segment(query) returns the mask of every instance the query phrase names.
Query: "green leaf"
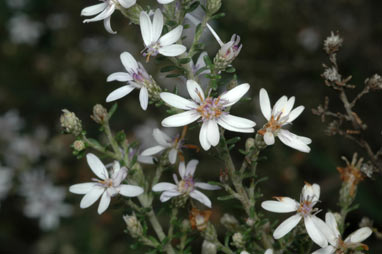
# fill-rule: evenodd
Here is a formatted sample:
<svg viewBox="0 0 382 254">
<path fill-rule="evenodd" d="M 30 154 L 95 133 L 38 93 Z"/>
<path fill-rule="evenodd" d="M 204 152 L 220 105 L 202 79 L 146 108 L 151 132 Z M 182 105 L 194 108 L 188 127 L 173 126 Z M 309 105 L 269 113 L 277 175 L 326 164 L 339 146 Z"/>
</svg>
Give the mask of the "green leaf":
<svg viewBox="0 0 382 254">
<path fill-rule="evenodd" d="M 235 68 L 231 66 L 232 67 L 228 67 L 225 71 L 228 73 L 233 73 L 237 70 Z"/>
<path fill-rule="evenodd" d="M 170 74 L 166 75 L 166 78 L 176 78 L 182 75 L 182 74 L 177 73 L 175 74 Z"/>
<path fill-rule="evenodd" d="M 186 64 L 190 62 L 191 60 L 191 58 L 181 58 L 180 60 L 179 58 L 179 63 L 182 64 Z"/>
<path fill-rule="evenodd" d="M 206 65 L 207 66 L 211 69 L 213 66 L 213 64 L 209 56 L 207 55 L 206 54 L 203 58 L 204 61 Z"/>
<path fill-rule="evenodd" d="M 220 201 L 224 201 L 229 200 L 236 198 L 232 195 L 228 195 L 226 196 L 221 196 L 216 198 Z"/>
<path fill-rule="evenodd" d="M 186 12 L 192 12 L 196 9 L 197 9 L 200 4 L 200 2 L 198 1 L 196 1 L 191 4 L 190 5 L 187 9 L 186 7 Z"/>
<path fill-rule="evenodd" d="M 236 137 L 232 138 L 226 141 L 227 144 L 234 144 L 241 140 L 241 138 L 239 137 Z"/>
<path fill-rule="evenodd" d="M 111 119 L 111 118 L 116 111 L 118 107 L 118 104 L 116 103 L 114 103 L 112 107 L 110 109 L 108 113 L 108 118 Z"/>
<path fill-rule="evenodd" d="M 221 18 L 225 16 L 225 13 L 221 13 L 217 14 L 211 17 L 211 19 L 217 19 Z"/>
<path fill-rule="evenodd" d="M 164 73 L 165 72 L 169 72 L 174 70 L 178 70 L 179 69 L 178 67 L 173 65 L 168 65 L 170 66 L 165 66 L 160 69 L 160 72 Z"/>
</svg>

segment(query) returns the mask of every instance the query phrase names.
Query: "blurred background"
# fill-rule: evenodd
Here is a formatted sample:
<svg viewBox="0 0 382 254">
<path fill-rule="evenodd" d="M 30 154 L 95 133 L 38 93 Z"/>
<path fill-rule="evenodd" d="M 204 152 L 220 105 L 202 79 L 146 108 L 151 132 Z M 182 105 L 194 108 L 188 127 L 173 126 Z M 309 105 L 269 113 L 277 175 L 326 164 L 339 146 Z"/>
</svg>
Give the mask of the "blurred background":
<svg viewBox="0 0 382 254">
<path fill-rule="evenodd" d="M 62 135 L 59 126 L 59 117 L 63 108 L 76 112 L 90 136 L 98 138 L 98 126 L 89 118 L 94 104 L 100 103 L 109 108 L 105 101 L 106 96 L 121 84 L 117 82 L 106 83 L 106 77 L 114 72 L 123 70 L 118 54 L 127 50 L 143 63 L 139 53 L 143 48 L 139 27 L 132 25 L 117 11 L 112 17 L 112 28 L 119 32 L 115 35 L 108 34 L 104 29 L 102 22 L 83 24 L 80 10 L 98 1 L 36 0 L 2 0 L 0 4 L 0 223 L 0 254 L 25 253 L 52 254 L 140 253 L 129 248 L 135 241 L 124 233 L 125 225 L 122 219 L 124 212 L 119 200 L 113 200 L 110 208 L 100 217 L 96 211 L 96 205 L 84 210 L 79 209 L 80 196 L 68 193 L 68 186 L 89 179 L 92 175 L 84 159 L 78 160 L 71 153 L 72 137 Z M 325 136 L 326 124 L 321 123 L 320 118 L 311 113 L 311 109 L 323 103 L 325 95 L 330 97 L 333 111 L 342 111 L 334 91 L 325 86 L 320 76 L 323 71 L 322 64 L 328 60 L 322 49 L 322 41 L 333 31 L 339 31 L 345 43 L 337 58 L 342 75 L 353 75 L 352 83 L 361 90 L 365 79 L 376 73 L 382 74 L 382 2 L 378 0 L 286 0 L 238 0 L 222 2 L 226 16 L 211 23 L 224 42 L 228 41 L 233 33 L 241 35 L 243 49 L 234 64 L 240 82 L 251 83 L 250 102 L 233 108 L 233 112 L 254 119 L 260 127 L 265 122 L 259 110 L 258 93 L 261 87 L 267 88 L 273 104 L 281 95 L 296 96 L 296 103 L 306 107 L 305 113 L 293 123 L 293 132 L 313 139 L 311 154 L 302 154 L 279 143 L 263 152 L 266 158 L 259 167 L 259 175 L 270 178 L 261 185 L 265 200 L 279 194 L 297 198 L 305 181 L 320 183 L 322 191 L 320 208 L 337 211 L 338 193 L 341 183 L 336 167 L 345 165 L 340 156 L 351 158 L 354 152 L 365 155 L 357 146 L 340 136 Z M 112 121 L 113 130 L 125 130 L 129 140 L 139 140 L 145 149 L 155 142 L 151 138 L 152 129 L 160 126 L 160 121 L 166 114 L 164 108 L 155 108 L 152 104 L 144 114 L 140 108 L 136 91 L 119 101 L 119 108 Z M 382 229 L 381 197 L 382 199 L 381 176 L 376 174 L 372 179 L 366 179 L 360 185 L 356 201 L 361 206 L 349 215 L 348 220 L 351 225 L 346 233 L 352 232 L 364 216 L 373 220 L 375 227 Z M 367 94 L 355 109 L 369 126 L 367 138 L 375 151 L 381 146 L 382 121 L 380 111 L 382 93 Z M 218 180 L 219 172 L 223 165 L 221 161 L 204 153 L 190 153 L 185 156 L 201 159 L 197 178 Z M 184 89 L 184 80 L 178 78 L 166 79 L 159 69 L 167 64 L 154 59 L 144 66 L 161 87 Z M 231 212 L 239 219 L 245 219 L 236 202 L 228 202 L 226 206 L 217 204 L 216 196 L 211 199 L 215 205 L 212 220 L 217 223 L 224 212 Z M 203 37 L 211 59 L 216 53 L 219 45 L 207 31 Z M 374 235 L 366 241 L 370 248 L 370 253 L 382 253 L 382 245 Z M 191 130 L 190 142 L 197 144 L 197 130 Z M 241 135 L 240 147 L 250 135 Z M 234 155 L 238 164 L 241 160 L 240 153 Z M 185 34 L 192 34 L 192 25 Z M 144 169 L 149 173 L 153 168 L 149 166 Z M 155 1 L 140 1 L 154 5 Z M 195 235 L 198 245 L 202 241 Z M 194 249 L 197 254 L 199 247 L 195 245 Z M 285 217 L 275 216 L 279 221 Z M 167 131 L 175 134 L 176 129 Z"/>
</svg>

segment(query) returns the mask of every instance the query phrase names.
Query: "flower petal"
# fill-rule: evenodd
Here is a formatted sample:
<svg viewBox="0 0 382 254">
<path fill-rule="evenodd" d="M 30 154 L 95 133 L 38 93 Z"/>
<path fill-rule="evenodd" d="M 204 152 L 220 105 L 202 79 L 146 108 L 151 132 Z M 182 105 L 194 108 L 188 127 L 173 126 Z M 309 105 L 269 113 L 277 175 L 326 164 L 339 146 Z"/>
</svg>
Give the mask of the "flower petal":
<svg viewBox="0 0 382 254">
<path fill-rule="evenodd" d="M 152 26 L 151 21 L 149 16 L 146 12 L 142 11 L 140 14 L 140 25 L 141 33 L 145 46 L 147 47 L 153 42 L 152 39 Z"/>
<path fill-rule="evenodd" d="M 227 107 L 231 106 L 236 103 L 246 94 L 250 87 L 251 86 L 247 83 L 244 83 L 224 93 L 220 96 L 221 99 L 224 103 L 225 101 L 224 106 Z"/>
<path fill-rule="evenodd" d="M 145 110 L 147 109 L 149 97 L 147 88 L 145 87 L 141 87 L 139 95 L 139 99 L 140 103 L 142 109 Z"/>
<path fill-rule="evenodd" d="M 160 199 L 161 202 L 165 202 L 174 197 L 181 195 L 183 193 L 181 193 L 176 190 L 171 190 L 169 191 L 165 191 L 161 194 Z"/>
<path fill-rule="evenodd" d="M 186 166 L 184 161 L 181 161 L 179 164 L 178 171 L 181 178 L 184 179 L 184 178 L 186 174 Z M 175 182 L 177 182 L 176 180 Z"/>
<path fill-rule="evenodd" d="M 219 186 L 215 185 L 208 184 L 208 183 L 197 182 L 193 185 L 196 187 L 201 188 L 199 189 L 210 190 L 217 190 L 222 189 Z"/>
<path fill-rule="evenodd" d="M 116 81 L 124 82 L 133 80 L 133 79 L 130 74 L 123 72 L 118 72 L 110 74 L 107 78 L 107 82 Z"/>
<path fill-rule="evenodd" d="M 116 34 L 117 32 L 112 29 L 111 24 L 111 16 L 108 17 L 104 19 L 104 24 L 105 30 L 111 34 Z"/>
<path fill-rule="evenodd" d="M 262 202 L 261 205 L 262 208 L 268 211 L 279 213 L 284 213 L 293 212 L 297 210 L 299 203 L 293 199 L 292 199 L 288 197 L 277 197 L 278 201 L 271 200 Z"/>
<path fill-rule="evenodd" d="M 224 120 L 224 117 L 220 117 L 217 121 L 218 124 L 225 129 L 231 131 L 235 132 L 248 133 L 253 133 L 254 131 L 254 129 L 252 128 L 238 128 L 231 125 Z"/>
<path fill-rule="evenodd" d="M 372 230 L 368 227 L 363 227 L 350 234 L 345 240 L 345 242 L 358 243 L 360 243 L 366 239 L 372 234 Z"/>
<path fill-rule="evenodd" d="M 208 127 L 207 122 L 204 122 L 201 127 L 199 135 L 199 140 L 202 147 L 206 151 L 210 149 L 211 145 L 208 140 Z"/>
<path fill-rule="evenodd" d="M 178 152 L 177 150 L 173 148 L 174 149 L 170 149 L 168 156 L 169 161 L 171 164 L 175 164 L 176 160 L 177 160 L 177 156 Z"/>
<path fill-rule="evenodd" d="M 105 191 L 102 196 L 98 207 L 98 214 L 102 214 L 108 207 L 110 203 L 111 199 L 111 198 L 107 192 Z"/>
<path fill-rule="evenodd" d="M 164 35 L 159 39 L 159 42 L 162 47 L 168 46 L 178 41 L 181 37 L 183 29 L 183 26 L 180 25 L 178 26 Z"/>
<path fill-rule="evenodd" d="M 129 197 L 135 197 L 141 195 L 144 191 L 144 189 L 138 186 L 133 185 L 121 184 L 119 193 L 124 196 Z"/>
<path fill-rule="evenodd" d="M 224 114 L 219 118 L 223 118 L 224 121 L 230 125 L 237 128 L 242 129 L 246 129 L 253 128 L 256 124 L 256 123 L 252 121 L 245 118 L 239 117 L 232 115 L 228 114 Z"/>
<path fill-rule="evenodd" d="M 211 208 L 211 204 L 212 205 L 210 200 L 206 195 L 199 191 L 194 189 L 195 190 L 191 191 L 189 195 L 193 198 L 197 200 L 206 206 L 210 208 Z"/>
<path fill-rule="evenodd" d="M 85 194 L 91 190 L 94 186 L 97 183 L 93 182 L 89 182 L 87 183 L 76 184 L 71 186 L 70 185 L 69 191 L 75 194 Z"/>
<path fill-rule="evenodd" d="M 313 252 L 312 254 L 331 254 L 335 253 L 336 249 L 336 248 L 330 245 L 329 246 L 319 249 Z"/>
<path fill-rule="evenodd" d="M 126 70 L 130 73 L 132 72 L 135 73 L 138 71 L 138 64 L 132 55 L 128 52 L 122 52 L 120 56 L 121 61 Z"/>
<path fill-rule="evenodd" d="M 201 117 L 200 114 L 199 114 L 194 111 L 186 111 L 181 113 L 170 116 L 161 121 L 162 126 L 167 127 L 178 127 L 187 125 L 197 120 Z"/>
<path fill-rule="evenodd" d="M 111 16 L 113 13 L 115 9 L 115 5 L 113 4 L 111 5 L 107 5 L 107 7 L 99 14 L 93 18 L 89 19 L 86 19 L 82 22 L 85 23 L 94 22 L 98 21 L 103 20 Z"/>
<path fill-rule="evenodd" d="M 273 236 L 275 239 L 279 239 L 286 235 L 288 233 L 300 222 L 301 218 L 302 218 L 300 214 L 295 214 L 284 221 L 277 227 L 273 234 Z"/>
<path fill-rule="evenodd" d="M 285 104 L 286 104 L 288 99 L 287 98 L 286 96 L 282 96 L 275 104 L 272 111 L 272 115 L 276 117 L 281 113 L 282 113 L 282 109 L 283 109 Z"/>
<path fill-rule="evenodd" d="M 171 93 L 165 92 L 161 92 L 160 95 L 161 99 L 169 105 L 176 108 L 185 110 L 189 110 L 197 107 L 197 104 L 192 101 L 189 100 L 177 95 Z"/>
<path fill-rule="evenodd" d="M 100 3 L 95 5 L 94 5 L 84 8 L 81 12 L 81 16 L 92 16 L 97 14 L 101 12 L 106 8 L 108 4 L 106 3 Z"/>
<path fill-rule="evenodd" d="M 304 106 L 298 106 L 298 107 L 292 110 L 289 115 L 288 118 L 287 122 L 290 123 L 294 121 L 304 110 Z"/>
<path fill-rule="evenodd" d="M 159 48 L 158 52 L 163 55 L 171 57 L 178 56 L 184 53 L 187 49 L 186 47 L 180 44 L 174 44 L 172 45 L 166 46 Z"/>
<path fill-rule="evenodd" d="M 303 137 L 301 137 L 292 133 L 287 130 L 280 129 L 279 134 L 278 132 L 278 137 L 282 143 L 292 148 L 302 152 L 309 153 L 311 149 L 310 148 L 305 141 L 308 141 L 307 138 Z"/>
<path fill-rule="evenodd" d="M 86 154 L 87 162 L 89 166 L 95 175 L 101 179 L 105 180 L 106 179 L 109 177 L 107 169 L 97 156 L 91 153 Z"/>
<path fill-rule="evenodd" d="M 218 126 L 216 121 L 214 120 L 208 120 L 207 123 L 207 135 L 208 141 L 212 146 L 216 146 L 219 142 L 220 138 L 220 134 Z"/>
<path fill-rule="evenodd" d="M 295 102 L 295 97 L 293 96 L 289 98 L 282 109 L 281 108 L 282 113 L 281 117 L 287 116 L 291 111 Z"/>
<path fill-rule="evenodd" d="M 176 185 L 172 183 L 164 182 L 162 182 L 157 184 L 152 187 L 152 191 L 156 192 L 160 192 L 168 190 L 175 190 L 177 189 L 177 185 Z"/>
<path fill-rule="evenodd" d="M 336 220 L 332 212 L 327 212 L 325 216 L 325 221 L 328 226 L 331 230 L 335 237 L 337 238 L 341 237 Z"/>
<path fill-rule="evenodd" d="M 123 7 L 127 9 L 136 4 L 136 0 L 118 0 L 118 1 Z"/>
<path fill-rule="evenodd" d="M 302 190 L 302 195 L 304 199 L 305 200 L 309 200 L 313 202 L 317 202 L 319 200 L 320 194 L 320 186 L 317 184 L 313 184 L 305 183 L 305 184 Z"/>
<path fill-rule="evenodd" d="M 106 190 L 102 187 L 98 186 L 94 186 L 90 191 L 86 193 L 86 194 L 82 199 L 80 203 L 80 207 L 84 209 L 89 207 L 97 201 L 104 192 Z"/>
<path fill-rule="evenodd" d="M 131 85 L 125 85 L 115 90 L 108 95 L 106 99 L 106 102 L 111 102 L 119 99 L 125 96 L 130 93 L 130 92 L 134 90 L 135 87 Z"/>
<path fill-rule="evenodd" d="M 275 142 L 274 134 L 272 132 L 268 131 L 264 134 L 263 139 L 264 137 L 264 142 L 268 145 L 273 145 Z"/>
<path fill-rule="evenodd" d="M 166 148 L 160 145 L 159 145 L 152 147 L 144 150 L 141 154 L 141 156 L 151 156 L 159 153 L 166 149 Z"/>
<path fill-rule="evenodd" d="M 335 246 L 339 243 L 338 242 L 340 235 L 338 236 L 336 236 L 332 229 L 329 226 L 329 225 L 319 218 L 315 216 L 313 217 L 313 221 L 318 229 L 321 233 L 331 245 Z"/>
<path fill-rule="evenodd" d="M 195 172 L 197 166 L 199 162 L 198 160 L 192 159 L 194 160 L 190 160 L 187 164 L 185 172 L 185 176 L 193 176 Z"/>
<path fill-rule="evenodd" d="M 261 111 L 264 117 L 268 120 L 270 120 L 271 116 L 271 109 L 270 100 L 267 91 L 263 88 L 260 89 L 259 99 Z"/>
<path fill-rule="evenodd" d="M 172 2 L 175 0 L 158 0 L 158 3 L 163 4 L 167 4 Z"/>
<path fill-rule="evenodd" d="M 189 94 L 192 99 L 198 103 L 202 103 L 202 100 L 203 102 L 205 98 L 204 93 L 202 89 L 198 83 L 196 81 L 192 80 L 187 80 L 187 89 Z"/>
<path fill-rule="evenodd" d="M 314 216 L 308 216 L 304 217 L 304 223 L 308 234 L 312 240 L 314 242 L 321 247 L 326 247 L 328 244 L 328 242 L 326 238 L 316 225 L 315 220 L 319 220 L 318 219 L 317 217 L 313 215 Z"/>
<path fill-rule="evenodd" d="M 157 128 L 156 127 L 153 131 L 153 136 L 154 138 L 158 143 L 159 144 L 164 147 L 170 147 L 172 144 L 172 139 L 165 133 L 159 129 Z"/>
<path fill-rule="evenodd" d="M 152 36 L 151 40 L 154 42 L 158 41 L 159 38 L 162 32 L 163 26 L 163 16 L 159 8 L 155 12 L 153 20 L 152 31 Z"/>
</svg>

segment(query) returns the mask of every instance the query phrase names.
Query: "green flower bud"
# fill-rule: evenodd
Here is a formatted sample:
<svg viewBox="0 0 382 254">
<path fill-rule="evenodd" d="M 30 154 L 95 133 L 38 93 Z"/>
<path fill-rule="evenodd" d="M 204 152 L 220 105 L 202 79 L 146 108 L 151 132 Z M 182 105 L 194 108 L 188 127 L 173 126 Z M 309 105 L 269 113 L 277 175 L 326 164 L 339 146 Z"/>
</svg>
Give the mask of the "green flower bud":
<svg viewBox="0 0 382 254">
<path fill-rule="evenodd" d="M 68 109 L 62 109 L 63 113 L 60 117 L 61 128 L 62 127 L 64 131 L 64 132 L 68 134 L 72 134 L 76 136 L 78 136 L 81 134 L 82 130 L 82 126 L 81 122 L 74 113 L 67 110 Z"/>
<path fill-rule="evenodd" d="M 102 106 L 103 105 L 97 104 L 93 107 L 93 115 L 92 113 L 91 117 L 95 122 L 99 124 L 103 124 L 104 122 L 108 120 L 108 114 L 107 109 Z"/>
</svg>

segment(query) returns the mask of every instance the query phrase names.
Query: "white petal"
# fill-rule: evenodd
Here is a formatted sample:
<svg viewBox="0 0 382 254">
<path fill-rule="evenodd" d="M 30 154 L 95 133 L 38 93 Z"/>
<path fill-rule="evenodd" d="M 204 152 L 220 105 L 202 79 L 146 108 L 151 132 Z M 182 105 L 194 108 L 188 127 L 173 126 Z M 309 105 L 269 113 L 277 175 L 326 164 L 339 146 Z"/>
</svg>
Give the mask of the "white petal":
<svg viewBox="0 0 382 254">
<path fill-rule="evenodd" d="M 168 156 L 169 161 L 171 164 L 175 164 L 177 157 L 178 152 L 177 150 L 173 148 L 173 149 L 170 150 Z"/>
<path fill-rule="evenodd" d="M 273 145 L 275 142 L 274 134 L 272 132 L 268 131 L 264 134 L 263 139 L 264 137 L 264 142 L 268 145 Z"/>
<path fill-rule="evenodd" d="M 210 149 L 211 145 L 208 140 L 208 127 L 207 122 L 204 122 L 201 127 L 199 135 L 199 140 L 202 147 L 206 151 Z"/>
<path fill-rule="evenodd" d="M 149 148 L 145 150 L 141 153 L 141 156 L 151 156 L 159 153 L 165 149 L 166 149 L 166 148 L 160 145 L 156 146 Z"/>
<path fill-rule="evenodd" d="M 186 99 L 177 95 L 171 93 L 165 92 L 161 92 L 160 95 L 161 99 L 168 104 L 173 107 L 180 109 L 188 110 L 197 107 L 197 104 L 192 101 Z"/>
<path fill-rule="evenodd" d="M 284 106 L 281 111 L 282 111 L 282 113 L 281 117 L 283 117 L 289 114 L 291 111 L 295 102 L 295 97 L 293 96 L 290 98 L 289 98 Z"/>
<path fill-rule="evenodd" d="M 170 191 L 165 191 L 161 194 L 160 198 L 161 202 L 165 202 L 174 197 L 181 195 L 183 193 L 181 193 L 176 190 L 172 190 Z"/>
<path fill-rule="evenodd" d="M 291 111 L 288 117 L 288 118 L 287 122 L 289 123 L 295 120 L 304 110 L 304 106 L 300 106 L 296 108 Z"/>
<path fill-rule="evenodd" d="M 174 44 L 172 45 L 166 46 L 159 48 L 158 52 L 163 55 L 171 57 L 178 56 L 184 53 L 187 49 L 185 46 L 178 44 Z"/>
<path fill-rule="evenodd" d="M 81 12 L 81 15 L 84 16 L 92 16 L 97 14 L 101 12 L 107 7 L 107 3 L 101 3 L 99 4 L 98 4 L 84 8 Z"/>
<path fill-rule="evenodd" d="M 302 152 L 309 153 L 311 149 L 310 148 L 304 141 L 305 141 L 304 138 L 306 137 L 301 137 L 294 134 L 286 130 L 280 129 L 279 134 L 278 132 L 278 137 L 282 143 L 292 148 Z"/>
<path fill-rule="evenodd" d="M 122 52 L 120 56 L 121 61 L 127 71 L 131 73 L 132 72 L 136 73 L 138 69 L 138 65 L 136 61 L 132 55 L 128 52 Z"/>
<path fill-rule="evenodd" d="M 154 138 L 158 143 L 159 144 L 164 147 L 170 147 L 172 144 L 172 139 L 165 133 L 159 129 L 157 128 L 156 127 L 153 131 L 153 136 Z"/>
<path fill-rule="evenodd" d="M 206 206 L 210 208 L 211 208 L 211 202 L 210 200 L 206 195 L 199 191 L 194 189 L 195 190 L 191 191 L 189 195 L 193 198 L 197 200 Z"/>
<path fill-rule="evenodd" d="M 115 9 L 115 5 L 113 4 L 111 5 L 107 5 L 107 7 L 99 14 L 95 17 L 91 19 L 86 19 L 82 22 L 86 23 L 99 21 L 110 17 L 113 13 Z"/>
<path fill-rule="evenodd" d="M 267 91 L 263 88 L 260 89 L 259 99 L 261 111 L 264 117 L 268 120 L 270 120 L 271 116 L 271 109 L 270 100 Z"/>
<path fill-rule="evenodd" d="M 119 193 L 124 196 L 129 197 L 135 197 L 140 195 L 144 192 L 143 188 L 142 188 L 138 186 L 133 185 L 121 184 Z"/>
<path fill-rule="evenodd" d="M 306 182 L 302 190 L 302 193 L 304 200 L 311 200 L 312 202 L 316 202 L 319 200 L 320 194 L 320 187 L 318 184 L 314 184 L 312 185 Z"/>
<path fill-rule="evenodd" d="M 102 214 L 108 207 L 110 203 L 111 199 L 111 198 L 107 192 L 105 191 L 102 196 L 98 207 L 98 214 Z"/>
<path fill-rule="evenodd" d="M 178 127 L 187 125 L 197 120 L 201 117 L 200 114 L 197 113 L 193 111 L 186 111 L 181 113 L 170 116 L 164 119 L 161 124 L 165 127 Z"/>
<path fill-rule="evenodd" d="M 314 216 L 308 216 L 304 217 L 304 223 L 308 234 L 312 240 L 314 242 L 321 247 L 326 247 L 328 244 L 327 240 L 325 237 L 317 227 L 315 223 L 314 222 L 317 218 Z"/>
<path fill-rule="evenodd" d="M 150 45 L 153 42 L 151 38 L 152 38 L 152 26 L 151 21 L 149 16 L 146 12 L 142 11 L 140 14 L 140 27 L 143 40 L 146 47 Z"/>
<path fill-rule="evenodd" d="M 236 132 L 247 133 L 253 133 L 254 131 L 254 129 L 252 128 L 238 128 L 231 125 L 225 121 L 224 122 L 224 117 L 220 117 L 217 121 L 220 126 L 227 130 Z"/>
<path fill-rule="evenodd" d="M 287 102 L 287 100 L 288 100 L 286 96 L 282 96 L 275 104 L 272 111 L 272 115 L 276 117 L 281 113 L 283 108 Z"/>
<path fill-rule="evenodd" d="M 228 114 L 224 114 L 219 118 L 223 118 L 224 121 L 230 125 L 237 128 L 242 129 L 246 129 L 253 128 L 256 124 L 256 123 L 252 121 L 245 118 L 239 117 L 232 115 Z"/>
<path fill-rule="evenodd" d="M 208 141 L 212 146 L 216 146 L 219 142 L 220 138 L 220 134 L 218 126 L 216 121 L 214 120 L 208 120 L 207 123 L 207 135 Z"/>
<path fill-rule="evenodd" d="M 203 103 L 201 102 L 204 101 L 205 98 L 204 93 L 202 89 L 198 83 L 196 81 L 192 80 L 187 80 L 187 89 L 190 96 L 193 100 L 199 103 Z"/>
<path fill-rule="evenodd" d="M 98 186 L 94 186 L 82 199 L 80 203 L 80 207 L 84 209 L 90 206 L 96 202 L 104 192 L 106 190 L 102 187 Z"/>
<path fill-rule="evenodd" d="M 328 240 L 331 245 L 336 246 L 338 242 L 338 238 L 331 229 L 324 221 L 319 218 L 315 216 L 312 217 L 314 223 L 323 236 Z"/>
<path fill-rule="evenodd" d="M 366 239 L 372 234 L 372 230 L 368 227 L 364 227 L 357 230 L 348 236 L 345 240 L 345 242 L 358 243 L 360 243 Z"/>
<path fill-rule="evenodd" d="M 300 222 L 301 218 L 302 218 L 300 214 L 295 214 L 284 221 L 277 227 L 273 234 L 273 236 L 275 239 L 279 239 L 286 235 L 288 233 Z"/>
<path fill-rule="evenodd" d="M 220 97 L 223 102 L 225 102 L 223 106 L 228 107 L 236 103 L 246 94 L 250 87 L 251 86 L 247 83 L 244 83 L 222 94 Z"/>
<path fill-rule="evenodd" d="M 138 159 L 137 157 L 138 162 L 140 162 L 144 164 L 152 164 L 150 165 L 154 164 L 154 158 L 149 156 L 144 156 L 138 155 Z"/>
<path fill-rule="evenodd" d="M 91 153 L 86 154 L 87 162 L 89 166 L 96 176 L 104 180 L 105 179 L 109 177 L 107 169 L 97 156 Z"/>
<path fill-rule="evenodd" d="M 163 16 L 159 8 L 155 12 L 153 20 L 152 32 L 152 36 L 151 40 L 154 41 L 158 41 L 159 38 L 162 32 L 163 26 Z"/>
<path fill-rule="evenodd" d="M 197 182 L 193 185 L 196 187 L 201 188 L 199 189 L 210 190 L 217 190 L 222 189 L 218 186 L 209 184 L 207 183 Z"/>
<path fill-rule="evenodd" d="M 76 194 L 85 194 L 91 190 L 94 186 L 97 183 L 92 182 L 88 182 L 88 183 L 75 184 L 75 185 L 70 186 L 69 191 Z"/>
<path fill-rule="evenodd" d="M 107 82 L 116 81 L 124 82 L 133 80 L 133 79 L 130 74 L 123 72 L 118 72 L 110 74 L 107 78 Z"/>
<path fill-rule="evenodd" d="M 207 51 L 206 53 L 205 51 L 201 53 L 198 58 L 196 64 L 196 68 L 197 66 L 198 70 L 206 66 L 204 59 L 205 56 L 208 56 Z M 206 72 L 205 70 L 204 72 L 200 73 L 202 74 Z"/>
<path fill-rule="evenodd" d="M 189 161 L 186 167 L 185 176 L 193 176 L 195 172 L 197 166 L 199 162 L 199 161 L 194 159 Z"/>
<path fill-rule="evenodd" d="M 178 171 L 181 178 L 184 179 L 184 178 L 186 174 L 186 168 L 184 160 L 183 162 L 182 160 L 179 164 Z"/>
<path fill-rule="evenodd" d="M 145 86 L 140 89 L 139 98 L 140 104 L 142 109 L 145 110 L 147 109 L 148 103 L 149 98 L 148 91 Z"/>
<path fill-rule="evenodd" d="M 297 210 L 299 203 L 296 201 L 288 197 L 278 197 L 278 201 L 271 200 L 269 201 L 265 201 L 261 203 L 261 207 L 266 210 L 269 211 L 279 213 L 284 213 L 293 212 Z"/>
<path fill-rule="evenodd" d="M 162 47 L 168 46 L 178 41 L 181 37 L 182 32 L 183 30 L 183 26 L 180 25 L 178 26 L 164 35 L 159 39 L 159 42 Z"/>
<path fill-rule="evenodd" d="M 177 185 L 176 185 L 172 183 L 164 182 L 162 182 L 157 184 L 152 187 L 152 191 L 156 192 L 160 192 L 168 190 L 175 190 L 177 189 Z"/>
<path fill-rule="evenodd" d="M 175 0 L 158 0 L 158 3 L 163 4 L 167 4 L 172 2 Z"/>
<path fill-rule="evenodd" d="M 322 248 L 313 252 L 312 254 L 331 254 L 335 253 L 336 249 L 335 247 L 328 245 L 330 246 L 328 246 L 324 248 Z"/>
<path fill-rule="evenodd" d="M 108 95 L 106 99 L 106 102 L 111 102 L 119 99 L 125 96 L 130 93 L 130 92 L 134 90 L 135 87 L 131 85 L 125 85 L 115 90 Z"/>
<path fill-rule="evenodd" d="M 136 1 L 137 0 L 118 0 L 119 3 L 125 8 L 129 8 L 134 5 L 135 5 Z"/>
<path fill-rule="evenodd" d="M 105 30 L 111 34 L 116 34 L 117 32 L 112 29 L 111 24 L 111 16 L 108 17 L 104 19 L 104 24 Z"/>
<path fill-rule="evenodd" d="M 334 236 L 337 238 L 341 237 L 336 220 L 332 212 L 327 212 L 325 216 L 325 221 L 328 226 L 331 230 Z"/>
</svg>

